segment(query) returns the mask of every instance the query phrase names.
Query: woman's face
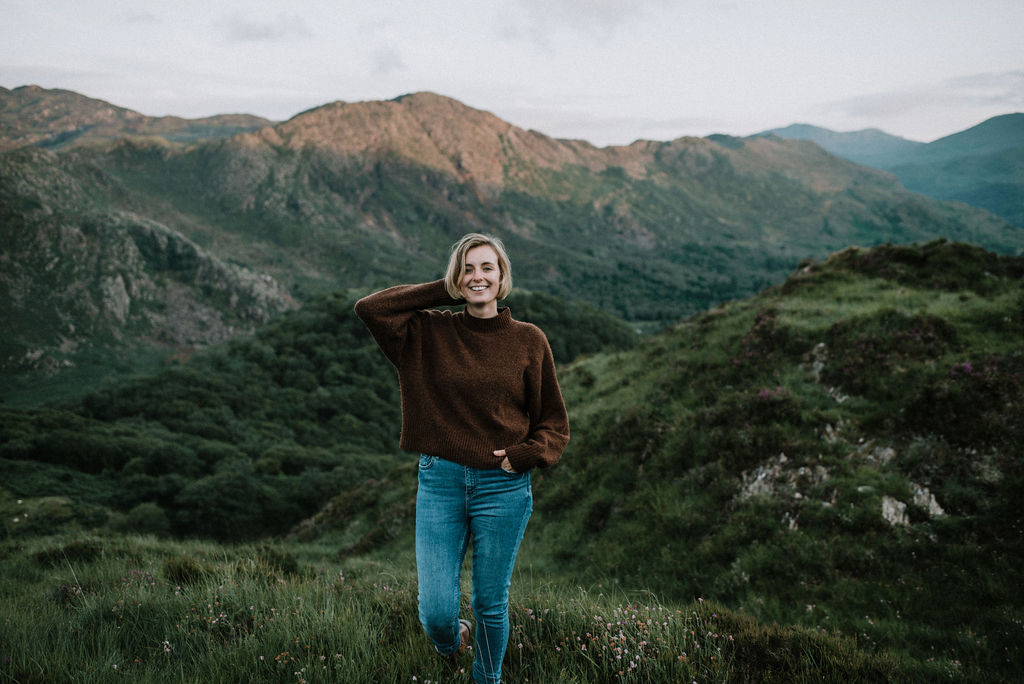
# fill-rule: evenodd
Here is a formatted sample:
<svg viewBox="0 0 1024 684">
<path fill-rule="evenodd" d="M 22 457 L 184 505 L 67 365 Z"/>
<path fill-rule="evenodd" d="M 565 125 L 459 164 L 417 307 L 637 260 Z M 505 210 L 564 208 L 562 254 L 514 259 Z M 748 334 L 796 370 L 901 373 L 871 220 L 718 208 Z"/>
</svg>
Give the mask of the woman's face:
<svg viewBox="0 0 1024 684">
<path fill-rule="evenodd" d="M 466 252 L 464 269 L 460 285 L 460 291 L 469 305 L 479 311 L 493 308 L 494 315 L 497 311 L 497 298 L 501 277 L 498 258 L 494 249 L 488 245 L 477 245 Z"/>
</svg>

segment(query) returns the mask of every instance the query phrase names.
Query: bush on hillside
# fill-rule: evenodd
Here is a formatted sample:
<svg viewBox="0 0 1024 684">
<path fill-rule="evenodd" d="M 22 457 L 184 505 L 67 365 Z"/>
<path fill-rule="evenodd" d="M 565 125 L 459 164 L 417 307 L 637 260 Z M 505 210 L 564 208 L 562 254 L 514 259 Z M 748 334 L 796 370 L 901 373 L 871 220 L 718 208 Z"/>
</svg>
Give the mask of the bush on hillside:
<svg viewBox="0 0 1024 684">
<path fill-rule="evenodd" d="M 886 309 L 867 315 L 836 322 L 828 330 L 825 340 L 828 351 L 828 361 L 823 369 L 822 380 L 847 392 L 883 401 L 902 394 L 902 381 L 896 380 L 896 387 L 890 386 L 890 375 L 905 372 L 906 366 L 938 358 L 957 348 L 957 330 L 944 319 L 933 315 L 912 314 L 892 309 Z"/>
<path fill-rule="evenodd" d="M 940 239 L 921 245 L 914 246 L 885 244 L 868 249 L 848 248 L 831 256 L 827 262 L 830 267 L 892 280 L 903 285 L 926 289 L 951 291 L 964 290 L 984 295 L 1000 288 L 1002 279 L 1024 279 L 1024 262 L 1018 258 L 999 255 L 977 246 Z"/>
<path fill-rule="evenodd" d="M 990 355 L 954 364 L 949 369 L 939 368 L 928 375 L 926 382 L 907 405 L 902 417 L 904 430 L 915 433 L 939 435 L 956 447 L 980 449 L 997 448 L 1008 456 L 1024 456 L 1024 352 L 1017 351 L 1006 355 Z"/>
</svg>

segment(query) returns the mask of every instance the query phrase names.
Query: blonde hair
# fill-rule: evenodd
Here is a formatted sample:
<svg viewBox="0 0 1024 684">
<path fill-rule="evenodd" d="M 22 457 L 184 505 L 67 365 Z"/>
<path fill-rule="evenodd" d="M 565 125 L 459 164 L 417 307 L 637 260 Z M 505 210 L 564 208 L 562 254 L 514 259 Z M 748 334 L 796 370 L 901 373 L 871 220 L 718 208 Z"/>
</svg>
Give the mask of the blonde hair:
<svg viewBox="0 0 1024 684">
<path fill-rule="evenodd" d="M 468 251 L 476 247 L 484 245 L 490 246 L 497 254 L 500 277 L 497 299 L 504 299 L 512 290 L 512 276 L 510 262 L 502 242 L 499 238 L 477 233 L 471 233 L 464 236 L 453 245 L 445 277 L 445 284 L 447 291 L 452 298 L 457 299 L 463 298 L 460 287 L 465 265 L 465 258 Z"/>
</svg>

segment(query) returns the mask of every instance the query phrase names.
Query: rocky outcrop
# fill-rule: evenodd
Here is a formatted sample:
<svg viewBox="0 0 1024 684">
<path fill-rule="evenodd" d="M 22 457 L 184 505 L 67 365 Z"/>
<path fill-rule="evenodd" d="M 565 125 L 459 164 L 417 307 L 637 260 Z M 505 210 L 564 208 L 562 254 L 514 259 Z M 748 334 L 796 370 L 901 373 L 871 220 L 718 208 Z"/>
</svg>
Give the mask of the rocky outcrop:
<svg viewBox="0 0 1024 684">
<path fill-rule="evenodd" d="M 225 341 L 235 335 L 248 332 L 278 312 L 298 306 L 273 278 L 221 261 L 167 226 L 127 213 L 91 215 L 75 222 L 53 214 L 32 223 L 6 245 L 0 264 L 0 292 L 5 296 L 7 328 L 0 358 L 0 370 L 37 369 L 52 371 L 74 363 L 76 353 L 86 344 L 95 347 L 129 345 L 140 339 L 169 348 L 199 348 Z"/>
<path fill-rule="evenodd" d="M 910 522 L 907 513 L 907 504 L 885 494 L 881 500 L 881 513 L 883 518 L 892 525 L 897 526 L 909 526 Z"/>
</svg>

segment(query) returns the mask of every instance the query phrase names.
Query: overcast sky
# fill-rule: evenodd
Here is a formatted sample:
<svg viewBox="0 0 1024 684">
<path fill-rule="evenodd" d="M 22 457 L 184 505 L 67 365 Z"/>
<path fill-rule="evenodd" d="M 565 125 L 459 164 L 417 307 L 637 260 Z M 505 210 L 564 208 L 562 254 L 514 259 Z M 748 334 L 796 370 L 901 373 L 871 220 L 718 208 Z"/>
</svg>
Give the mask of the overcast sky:
<svg viewBox="0 0 1024 684">
<path fill-rule="evenodd" d="M 602 145 L 720 133 L 744 135 L 799 122 L 845 131 L 874 127 L 917 141 L 928 141 L 968 128 L 990 117 L 1024 109 L 1024 0 L 476 0 L 295 0 L 291 2 L 244 0 L 0 0 L 0 85 L 9 88 L 27 84 L 69 89 L 150 115 L 202 116 L 241 111 L 281 120 L 326 102 L 389 99 L 405 93 L 427 90 L 446 95 L 523 127 L 558 137 L 581 138 Z"/>
</svg>

